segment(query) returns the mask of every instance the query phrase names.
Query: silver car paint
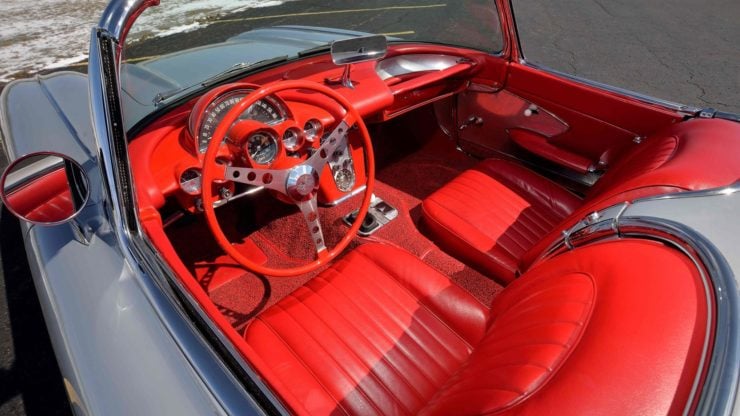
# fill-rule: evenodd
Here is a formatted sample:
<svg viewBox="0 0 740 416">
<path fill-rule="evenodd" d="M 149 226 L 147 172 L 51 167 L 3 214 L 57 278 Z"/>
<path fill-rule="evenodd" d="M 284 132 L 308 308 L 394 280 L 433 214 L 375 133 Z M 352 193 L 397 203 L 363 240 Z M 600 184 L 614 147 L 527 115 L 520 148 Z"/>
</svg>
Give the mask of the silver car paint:
<svg viewBox="0 0 740 416">
<path fill-rule="evenodd" d="M 223 404 L 211 393 L 214 380 L 205 383 L 181 345 L 182 339 L 175 341 L 169 327 L 142 286 L 145 277 L 138 266 L 127 263 L 102 207 L 101 175 L 95 160 L 95 146 L 89 118 L 87 77 L 74 73 L 58 73 L 50 76 L 15 82 L 4 89 L 0 105 L 0 112 L 3 116 L 2 129 L 10 159 L 41 150 L 50 150 L 67 154 L 82 165 L 91 182 L 91 200 L 78 218 L 77 222 L 48 227 L 23 224 L 24 238 L 34 281 L 72 407 L 79 414 L 224 414 Z M 221 369 L 223 380 L 216 385 L 231 385 L 238 394 L 245 394 L 215 355 L 211 354 L 212 368 Z M 88 244 L 78 241 L 74 232 L 77 226 L 90 229 L 92 234 Z M 203 351 L 209 350 L 194 332 L 188 344 L 201 343 Z M 207 354 L 200 353 L 199 369 L 204 368 Z M 248 412 L 252 402 L 245 397 L 243 412 Z"/>
</svg>

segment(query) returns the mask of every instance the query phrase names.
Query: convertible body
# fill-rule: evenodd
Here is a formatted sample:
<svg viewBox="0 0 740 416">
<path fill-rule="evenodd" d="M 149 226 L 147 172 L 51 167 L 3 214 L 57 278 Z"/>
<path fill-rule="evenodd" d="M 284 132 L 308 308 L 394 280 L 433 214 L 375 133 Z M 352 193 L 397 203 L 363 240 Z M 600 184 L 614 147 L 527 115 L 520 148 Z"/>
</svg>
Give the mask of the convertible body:
<svg viewBox="0 0 740 416">
<path fill-rule="evenodd" d="M 538 67 L 524 60 L 510 2 L 466 3 L 465 11 L 496 17 L 492 33 L 501 38 L 488 49 L 443 38 L 426 42 L 333 28 L 289 24 L 257 29 L 156 56 L 130 57 L 126 39 L 138 16 L 156 1 L 112 1 L 92 34 L 87 75 L 63 72 L 10 83 L 0 97 L 0 129 L 11 165 L 2 180 L 3 201 L 11 212 L 24 219 L 22 232 L 34 281 L 73 412 L 80 414 L 690 414 L 740 413 L 740 305 L 738 287 L 740 272 L 740 124 L 736 115 L 667 102 Z M 459 26 L 440 23 L 442 32 Z"/>
</svg>

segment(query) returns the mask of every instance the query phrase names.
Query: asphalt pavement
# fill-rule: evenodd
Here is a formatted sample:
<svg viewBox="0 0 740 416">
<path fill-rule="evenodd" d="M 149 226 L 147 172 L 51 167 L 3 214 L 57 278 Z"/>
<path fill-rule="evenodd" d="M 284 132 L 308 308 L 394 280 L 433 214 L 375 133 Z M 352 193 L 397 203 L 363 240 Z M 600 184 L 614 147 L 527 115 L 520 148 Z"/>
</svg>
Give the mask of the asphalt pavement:
<svg viewBox="0 0 740 416">
<path fill-rule="evenodd" d="M 736 0 L 611 0 L 560 0 L 556 2 L 540 0 L 515 0 L 515 11 L 525 55 L 530 61 L 583 77 L 697 107 L 712 107 L 740 114 L 740 3 Z M 419 0 L 373 1 L 371 7 L 357 6 L 366 2 L 301 0 L 229 15 L 200 30 L 145 41 L 127 51 L 127 59 L 156 56 L 169 51 L 213 43 L 254 28 L 277 25 L 306 25 L 336 27 L 364 31 L 380 28 L 383 33 L 410 39 L 422 39 L 429 34 L 466 37 L 482 43 L 496 36 L 482 21 L 493 17 L 484 13 L 473 13 L 471 18 L 462 24 L 454 23 L 454 16 L 465 16 L 467 7 L 480 7 L 482 0 L 460 2 Z M 0 414 L 52 415 L 69 413 L 62 384 L 28 270 L 17 224 L 3 209 L 0 216 Z M 84 71 L 85 65 L 76 65 L 66 69 Z M 0 155 L 0 170 L 3 166 L 4 155 Z"/>
</svg>

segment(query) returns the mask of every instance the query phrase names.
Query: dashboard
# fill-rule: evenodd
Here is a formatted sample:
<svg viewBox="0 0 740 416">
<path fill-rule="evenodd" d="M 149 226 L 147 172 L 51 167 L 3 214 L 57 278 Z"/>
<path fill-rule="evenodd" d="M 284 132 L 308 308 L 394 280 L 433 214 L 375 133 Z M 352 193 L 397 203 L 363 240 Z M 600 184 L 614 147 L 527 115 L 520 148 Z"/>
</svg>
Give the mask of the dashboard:
<svg viewBox="0 0 740 416">
<path fill-rule="evenodd" d="M 202 211 L 201 190 L 202 165 L 205 152 L 219 124 L 230 110 L 245 97 L 262 86 L 285 80 L 298 79 L 324 83 L 341 75 L 343 68 L 335 66 L 327 55 L 323 55 L 294 62 L 250 76 L 236 82 L 219 86 L 171 110 L 132 139 L 129 148 L 140 208 L 143 214 L 148 210 L 153 214 L 173 198 L 185 209 L 192 212 Z M 419 107 L 463 91 L 487 54 L 438 46 L 419 45 L 392 48 L 382 61 L 353 64 L 351 74 L 355 87 L 351 89 L 338 85 L 331 85 L 351 103 L 367 123 L 379 123 Z M 230 128 L 216 158 L 218 164 L 275 169 L 287 169 L 308 159 L 344 116 L 345 110 L 325 96 L 304 91 L 285 91 L 261 99 L 244 111 Z M 365 162 L 359 133 L 350 129 L 347 138 L 347 148 L 329 160 L 330 169 L 325 169 L 320 180 L 319 203 L 337 205 L 365 188 Z M 255 191 L 247 185 L 224 181 L 213 188 L 221 204 Z"/>
</svg>

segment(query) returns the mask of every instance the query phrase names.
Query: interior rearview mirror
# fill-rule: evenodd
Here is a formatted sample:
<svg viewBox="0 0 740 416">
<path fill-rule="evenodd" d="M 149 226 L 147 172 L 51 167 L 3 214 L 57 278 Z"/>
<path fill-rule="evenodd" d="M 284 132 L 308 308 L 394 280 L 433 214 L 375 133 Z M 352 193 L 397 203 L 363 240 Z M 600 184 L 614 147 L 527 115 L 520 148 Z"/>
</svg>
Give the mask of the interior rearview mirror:
<svg viewBox="0 0 740 416">
<path fill-rule="evenodd" d="M 51 153 L 33 153 L 16 160 L 8 167 L 0 180 L 0 196 L 7 209 L 13 214 L 24 220 L 35 224 L 46 225 L 53 225 L 65 222 L 75 217 L 85 205 L 89 196 L 89 187 L 87 178 L 81 166 L 76 162 L 65 156 Z"/>
<path fill-rule="evenodd" d="M 368 61 L 381 59 L 387 54 L 387 38 L 383 35 L 372 35 L 370 36 L 357 37 L 334 41 L 331 46 L 331 56 L 334 64 L 339 65 L 343 65 Z"/>
<path fill-rule="evenodd" d="M 351 64 L 382 59 L 387 54 L 387 38 L 383 35 L 372 35 L 368 36 L 358 37 L 334 41 L 331 46 L 331 54 L 332 60 L 335 65 L 345 65 L 344 72 L 339 80 L 326 80 L 328 84 L 340 84 L 348 88 L 354 88 L 350 76 L 350 72 Z"/>
</svg>

